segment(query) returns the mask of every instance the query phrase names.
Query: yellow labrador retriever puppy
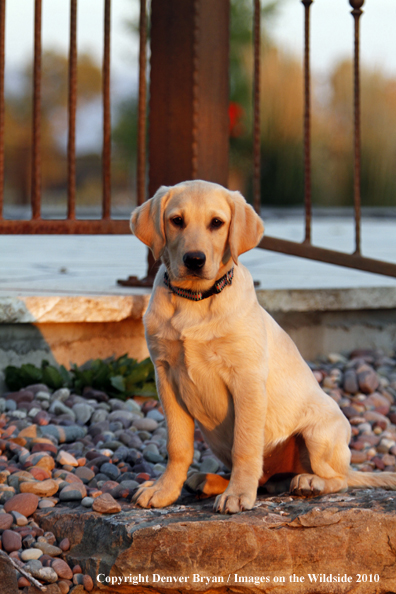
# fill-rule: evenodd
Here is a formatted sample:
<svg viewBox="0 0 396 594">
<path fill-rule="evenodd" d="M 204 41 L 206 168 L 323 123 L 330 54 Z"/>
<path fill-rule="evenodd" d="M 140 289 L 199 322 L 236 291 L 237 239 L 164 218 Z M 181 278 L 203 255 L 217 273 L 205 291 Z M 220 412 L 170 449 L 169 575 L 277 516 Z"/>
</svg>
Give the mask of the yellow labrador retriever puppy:
<svg viewBox="0 0 396 594">
<path fill-rule="evenodd" d="M 168 462 L 166 470 L 157 481 L 143 483 L 133 499 L 141 507 L 164 507 L 174 502 L 178 497 L 193 459 L 194 425 L 196 420 L 211 450 L 231 471 L 230 481 L 215 474 L 196 473 L 189 478 L 188 486 L 207 496 L 217 495 L 213 508 L 222 513 L 234 513 L 254 507 L 258 487 L 275 474 L 292 473 L 291 493 L 302 495 L 317 495 L 345 490 L 349 487 L 383 487 L 396 489 L 396 474 L 359 473 L 350 469 L 350 425 L 335 402 L 323 392 L 290 338 L 258 303 L 250 273 L 238 260 L 238 256 L 257 245 L 264 231 L 263 222 L 238 192 L 231 192 L 216 184 L 202 181 L 190 181 L 171 187 L 161 187 L 155 196 L 132 212 L 131 226 L 134 234 L 151 249 L 156 259 L 162 259 L 144 321 L 148 346 L 155 368 L 158 391 L 166 417 L 168 432 Z"/>
</svg>

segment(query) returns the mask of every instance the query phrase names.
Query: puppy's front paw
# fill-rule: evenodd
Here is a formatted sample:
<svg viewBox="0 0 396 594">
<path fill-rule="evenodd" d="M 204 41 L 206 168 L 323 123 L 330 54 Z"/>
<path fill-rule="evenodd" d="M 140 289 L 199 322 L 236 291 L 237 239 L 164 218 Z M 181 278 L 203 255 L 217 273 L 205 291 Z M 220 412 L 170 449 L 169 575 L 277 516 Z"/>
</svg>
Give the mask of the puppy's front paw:
<svg viewBox="0 0 396 594">
<path fill-rule="evenodd" d="M 134 495 L 132 499 L 132 502 L 144 508 L 153 508 L 151 507 L 160 508 L 165 507 L 173 503 L 178 497 L 180 493 L 175 493 L 160 485 L 159 482 L 147 481 L 140 486 L 138 490 Z"/>
<path fill-rule="evenodd" d="M 249 510 L 253 508 L 256 498 L 256 491 L 254 494 L 244 493 L 234 493 L 230 490 L 227 489 L 225 492 L 217 497 L 214 504 L 214 511 L 225 514 L 231 514 L 246 510 Z"/>
</svg>

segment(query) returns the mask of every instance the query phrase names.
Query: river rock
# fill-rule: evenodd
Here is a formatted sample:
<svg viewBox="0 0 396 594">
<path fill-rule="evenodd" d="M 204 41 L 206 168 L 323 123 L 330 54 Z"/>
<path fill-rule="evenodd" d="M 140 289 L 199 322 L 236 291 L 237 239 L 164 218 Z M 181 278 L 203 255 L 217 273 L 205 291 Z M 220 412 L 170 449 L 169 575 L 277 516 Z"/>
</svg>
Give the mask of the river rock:
<svg viewBox="0 0 396 594">
<path fill-rule="evenodd" d="M 71 580 L 73 577 L 73 573 L 71 569 L 67 563 L 61 559 L 56 559 L 52 562 L 51 566 L 55 571 L 59 577 L 60 578 L 67 579 Z"/>
<path fill-rule="evenodd" d="M 119 469 L 118 468 L 118 467 L 113 464 L 107 462 L 101 465 L 100 471 L 105 474 L 112 480 L 116 480 L 120 475 L 121 474 Z"/>
<path fill-rule="evenodd" d="M 13 523 L 14 521 L 13 515 L 8 513 L 0 513 L 0 531 L 9 529 Z"/>
<path fill-rule="evenodd" d="M 86 498 L 87 492 L 85 486 L 81 483 L 73 482 L 62 488 L 61 493 L 60 491 L 59 497 L 60 501 L 81 501 L 85 496 Z"/>
<path fill-rule="evenodd" d="M 92 505 L 93 510 L 102 514 L 109 514 L 118 513 L 121 511 L 121 507 L 117 501 L 108 493 L 104 493 L 96 498 L 95 499 Z"/>
<path fill-rule="evenodd" d="M 41 497 L 49 497 L 55 494 L 58 490 L 59 486 L 57 482 L 53 479 L 49 479 L 44 481 L 28 481 L 21 483 L 20 488 L 21 493 L 32 493 L 37 495 Z"/>
<path fill-rule="evenodd" d="M 364 365 L 357 369 L 357 378 L 360 390 L 364 393 L 372 393 L 378 388 L 379 384 L 379 380 L 378 376 L 375 371 L 369 365 Z"/>
<path fill-rule="evenodd" d="M 13 551 L 18 551 L 22 546 L 22 540 L 20 534 L 12 530 L 6 529 L 2 534 L 1 538 L 2 546 L 5 551 L 9 553 Z"/>
<path fill-rule="evenodd" d="M 85 484 L 87 483 L 95 477 L 95 473 L 89 468 L 84 466 L 82 466 L 75 469 L 75 475 L 79 477 Z"/>
<path fill-rule="evenodd" d="M 62 550 L 58 547 L 50 544 L 47 542 L 37 542 L 32 546 L 37 549 L 41 550 L 43 553 L 52 557 L 56 557 L 62 554 Z"/>
<path fill-rule="evenodd" d="M 63 450 L 60 450 L 56 459 L 57 461 L 60 465 L 69 465 L 74 467 L 78 467 L 78 463 L 75 457 L 69 453 Z"/>
<path fill-rule="evenodd" d="M 27 517 L 33 514 L 36 510 L 39 502 L 39 498 L 36 494 L 30 493 L 22 493 L 14 496 L 10 499 L 4 504 L 4 508 L 6 512 L 17 511 L 23 515 Z"/>
<path fill-rule="evenodd" d="M 145 417 L 146 418 L 135 419 L 132 424 L 139 431 L 141 431 L 152 432 L 156 430 L 158 426 L 158 422 L 156 420 Z"/>
<path fill-rule="evenodd" d="M 72 407 L 72 411 L 74 412 L 77 422 L 78 421 L 83 424 L 87 424 L 91 417 L 95 409 L 90 405 L 85 403 L 77 403 Z"/>
<path fill-rule="evenodd" d="M 39 559 L 43 554 L 43 553 L 40 549 L 34 548 L 30 548 L 23 550 L 21 553 L 21 559 L 26 562 L 30 560 L 37 559 Z"/>
<path fill-rule="evenodd" d="M 58 577 L 56 572 L 50 567 L 43 567 L 35 570 L 34 567 L 31 571 L 32 574 L 36 579 L 41 580 L 47 583 L 54 583 L 58 581 Z M 48 590 L 47 588 L 47 592 L 48 594 Z"/>
</svg>

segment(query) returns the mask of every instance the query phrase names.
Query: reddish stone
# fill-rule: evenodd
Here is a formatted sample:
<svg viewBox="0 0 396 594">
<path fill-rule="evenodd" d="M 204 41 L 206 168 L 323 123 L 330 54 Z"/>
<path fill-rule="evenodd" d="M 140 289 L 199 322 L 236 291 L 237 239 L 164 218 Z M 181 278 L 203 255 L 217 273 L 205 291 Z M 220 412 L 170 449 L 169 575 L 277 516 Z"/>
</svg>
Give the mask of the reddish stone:
<svg viewBox="0 0 396 594">
<path fill-rule="evenodd" d="M 121 511 L 121 507 L 119 503 L 108 493 L 104 493 L 95 499 L 92 506 L 92 510 L 103 514 L 107 514 L 118 513 Z"/>
<path fill-rule="evenodd" d="M 395 412 L 391 412 L 387 415 L 389 419 L 392 424 L 396 425 L 396 414 Z"/>
<path fill-rule="evenodd" d="M 57 574 L 59 578 L 68 579 L 72 579 L 73 577 L 73 573 L 71 569 L 67 563 L 61 559 L 55 559 L 52 563 L 51 567 L 52 567 Z"/>
<path fill-rule="evenodd" d="M 146 400 L 141 408 L 142 412 L 146 415 L 149 411 L 155 408 L 157 408 L 158 402 L 159 401 L 155 400 L 149 399 L 151 400 Z"/>
<path fill-rule="evenodd" d="M 12 436 L 15 431 L 16 435 L 18 432 L 16 425 L 11 424 L 2 434 L 2 438 L 5 439 L 6 439 Z"/>
<path fill-rule="evenodd" d="M 27 481 L 20 484 L 20 491 L 23 493 L 33 493 L 41 497 L 48 497 L 54 495 L 58 491 L 59 487 L 58 483 L 52 479 L 41 481 Z"/>
<path fill-rule="evenodd" d="M 350 444 L 350 449 L 358 451 L 360 451 L 364 449 L 366 447 L 364 441 L 356 441 Z"/>
<path fill-rule="evenodd" d="M 45 411 L 40 411 L 34 416 L 33 421 L 34 423 L 40 426 L 44 426 L 49 424 L 51 420 L 51 416 Z"/>
<path fill-rule="evenodd" d="M 56 455 L 57 453 L 57 448 L 55 445 L 46 443 L 40 443 L 40 442 L 34 444 L 31 450 L 31 453 L 40 452 L 45 451 L 43 452 L 48 452 L 52 453 Z"/>
<path fill-rule="evenodd" d="M 28 390 L 21 390 L 21 391 L 7 394 L 7 398 L 13 400 L 18 403 L 23 402 L 23 401 L 30 402 L 34 399 L 34 393 Z"/>
<path fill-rule="evenodd" d="M 363 451 L 353 451 L 351 454 L 351 463 L 354 464 L 360 464 L 367 461 L 367 452 Z"/>
<path fill-rule="evenodd" d="M 68 594 L 70 587 L 72 584 L 71 582 L 70 584 L 65 580 L 61 580 L 58 582 L 58 586 L 60 590 L 61 594 Z"/>
<path fill-rule="evenodd" d="M 7 501 L 4 505 L 4 510 L 7 512 L 16 511 L 27 517 L 31 515 L 36 511 L 38 504 L 39 500 L 38 496 L 32 493 L 21 493 L 14 496 Z"/>
<path fill-rule="evenodd" d="M 369 365 L 365 365 L 360 367 L 357 371 L 357 377 L 359 385 L 360 390 L 364 393 L 372 393 L 378 388 L 379 384 L 379 380 L 377 375 L 375 371 Z"/>
<path fill-rule="evenodd" d="M 85 590 L 89 592 L 93 590 L 94 584 L 92 579 L 89 575 L 85 574 L 83 577 L 83 583 Z"/>
<path fill-rule="evenodd" d="M 380 441 L 380 437 L 376 435 L 372 434 L 362 434 L 358 436 L 357 441 L 360 442 L 367 443 L 373 446 L 377 446 Z"/>
<path fill-rule="evenodd" d="M 101 487 L 102 493 L 108 493 L 114 489 L 115 488 L 119 486 L 119 483 L 115 481 L 109 480 L 108 479 Z"/>
<path fill-rule="evenodd" d="M 2 541 L 2 546 L 5 551 L 9 553 L 14 551 L 18 551 L 22 546 L 22 541 L 21 537 L 17 532 L 10 530 L 4 530 L 1 537 Z"/>
<path fill-rule="evenodd" d="M 7 513 L 3 513 L 1 514 L 0 515 L 0 530 L 6 530 L 10 528 L 13 523 L 14 519 L 12 515 Z"/>
<path fill-rule="evenodd" d="M 61 548 L 61 550 L 65 552 L 69 550 L 70 548 L 70 542 L 68 538 L 64 538 L 59 544 L 59 548 Z"/>
<path fill-rule="evenodd" d="M 73 574 L 77 574 L 82 573 L 82 569 L 81 569 L 80 565 L 75 565 L 72 570 L 73 572 Z"/>
<path fill-rule="evenodd" d="M 371 460 L 371 462 L 373 462 L 378 469 L 383 470 L 384 470 L 385 466 L 385 464 L 382 459 L 382 458 L 378 456 L 374 456 Z"/>
<path fill-rule="evenodd" d="M 150 480 L 151 477 L 146 473 L 139 473 L 135 478 L 136 481 L 140 484 Z"/>
<path fill-rule="evenodd" d="M 25 587 L 29 587 L 30 585 L 30 583 L 25 577 L 21 576 L 18 580 L 18 588 L 20 589 Z"/>
<path fill-rule="evenodd" d="M 51 479 L 51 473 L 47 470 L 43 468 L 37 467 L 35 466 L 30 469 L 30 473 L 36 480 L 43 481 L 49 479 Z"/>
</svg>

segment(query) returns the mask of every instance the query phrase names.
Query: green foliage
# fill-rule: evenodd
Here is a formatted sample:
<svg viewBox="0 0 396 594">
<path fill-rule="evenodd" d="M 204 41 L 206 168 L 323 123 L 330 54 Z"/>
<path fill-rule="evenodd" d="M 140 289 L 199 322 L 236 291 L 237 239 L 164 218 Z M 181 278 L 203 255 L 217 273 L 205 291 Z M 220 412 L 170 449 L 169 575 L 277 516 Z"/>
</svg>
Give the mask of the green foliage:
<svg viewBox="0 0 396 594">
<path fill-rule="evenodd" d="M 58 368 L 51 365 L 46 361 L 42 362 L 41 367 L 37 367 L 31 364 L 25 364 L 20 367 L 8 366 L 5 370 L 5 382 L 10 390 L 16 391 L 35 383 L 43 383 L 55 390 L 66 386 L 80 395 L 86 387 L 91 387 L 105 392 L 110 396 L 122 399 L 136 395 L 147 397 L 157 397 L 154 368 L 150 358 L 138 362 L 125 354 L 117 359 L 111 358 L 104 360 L 98 359 L 90 361 L 79 367 L 73 363 L 69 372 L 63 365 Z"/>
</svg>

